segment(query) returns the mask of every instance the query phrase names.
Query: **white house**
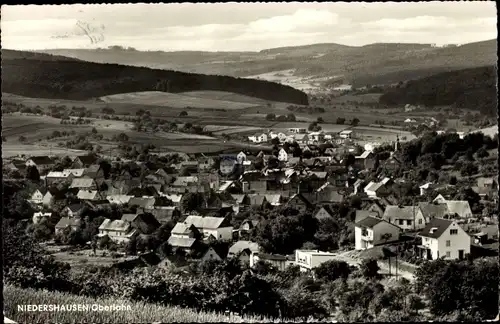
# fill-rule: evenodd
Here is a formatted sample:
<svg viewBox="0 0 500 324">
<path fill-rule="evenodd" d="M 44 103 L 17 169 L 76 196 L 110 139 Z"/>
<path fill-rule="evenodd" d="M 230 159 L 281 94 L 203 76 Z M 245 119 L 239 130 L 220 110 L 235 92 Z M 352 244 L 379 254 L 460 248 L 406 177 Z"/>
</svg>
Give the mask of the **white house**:
<svg viewBox="0 0 500 324">
<path fill-rule="evenodd" d="M 470 206 L 468 201 L 458 201 L 446 200 L 445 203 L 447 206 L 449 215 L 455 215 L 458 217 L 463 219 L 470 218 L 473 216 Z"/>
<path fill-rule="evenodd" d="M 339 136 L 343 139 L 351 139 L 353 136 L 353 131 L 351 130 L 344 130 L 339 133 Z"/>
<path fill-rule="evenodd" d="M 239 164 L 243 164 L 244 160 L 245 162 L 247 158 L 247 155 L 243 152 L 239 152 L 241 153 L 238 153 L 236 158 Z"/>
<path fill-rule="evenodd" d="M 369 216 L 364 218 L 355 224 L 355 250 L 363 250 L 372 248 L 377 245 L 391 242 L 398 241 L 401 233 L 401 228 L 382 219 Z"/>
<path fill-rule="evenodd" d="M 408 118 L 404 120 L 404 123 L 414 123 L 418 122 L 414 119 Z"/>
<path fill-rule="evenodd" d="M 295 265 L 299 266 L 301 271 L 305 272 L 312 270 L 317 267 L 323 263 L 331 260 L 335 260 L 336 256 L 336 253 L 331 253 L 315 250 L 295 250 Z"/>
<path fill-rule="evenodd" d="M 280 161 L 284 161 L 284 162 L 288 161 L 288 154 L 282 147 L 278 153 L 278 160 Z"/>
<path fill-rule="evenodd" d="M 227 218 L 219 217 L 210 217 L 194 216 L 192 215 L 187 217 L 184 223 L 189 225 L 193 225 L 203 234 L 205 238 L 212 236 L 217 240 L 232 240 L 233 226 L 231 226 Z"/>
<path fill-rule="evenodd" d="M 384 213 L 382 218 L 390 223 L 398 226 L 404 230 L 420 230 L 424 228 L 426 224 L 426 220 L 419 206 L 386 206 Z"/>
<path fill-rule="evenodd" d="M 284 271 L 288 266 L 294 264 L 293 260 L 290 260 L 287 256 L 272 254 L 268 254 L 256 252 L 251 253 L 250 262 L 250 268 L 252 268 L 260 261 L 262 261 L 268 263 L 276 268 L 280 271 Z"/>
<path fill-rule="evenodd" d="M 52 213 L 50 212 L 45 213 L 43 212 L 35 212 L 32 219 L 34 224 L 36 224 L 40 223 L 43 219 L 47 220 L 48 219 L 52 216 Z"/>
<path fill-rule="evenodd" d="M 264 133 L 260 134 L 256 134 L 248 137 L 249 141 L 256 143 L 263 143 L 268 141 L 268 135 Z"/>
<path fill-rule="evenodd" d="M 108 236 L 111 240 L 117 243 L 127 243 L 130 239 L 138 234 L 137 230 L 132 227 L 130 222 L 122 220 L 117 220 L 105 219 L 99 227 L 98 232 L 99 230 L 98 237 Z"/>
<path fill-rule="evenodd" d="M 44 196 L 44 195 L 41 191 L 37 189 L 32 195 L 30 201 L 36 204 L 42 204 Z"/>
<path fill-rule="evenodd" d="M 430 221 L 425 228 L 419 235 L 422 239 L 422 244 L 419 248 L 420 252 L 420 257 L 424 259 L 433 260 L 443 257 L 450 260 L 455 259 L 463 259 L 470 253 L 471 243 L 471 239 L 467 233 L 460 227 L 456 221 L 452 220 L 436 218 Z"/>
<path fill-rule="evenodd" d="M 426 192 L 427 192 L 435 187 L 435 186 L 432 182 L 428 182 L 418 188 L 420 189 L 420 195 L 422 196 L 426 194 Z"/>
<path fill-rule="evenodd" d="M 433 202 L 441 204 L 441 203 L 445 203 L 446 201 L 446 199 L 440 194 L 439 193 L 437 197 L 436 195 L 436 197 L 433 201 Z"/>
<path fill-rule="evenodd" d="M 289 132 L 299 134 L 305 134 L 307 131 L 307 129 L 305 128 L 289 128 Z"/>
</svg>

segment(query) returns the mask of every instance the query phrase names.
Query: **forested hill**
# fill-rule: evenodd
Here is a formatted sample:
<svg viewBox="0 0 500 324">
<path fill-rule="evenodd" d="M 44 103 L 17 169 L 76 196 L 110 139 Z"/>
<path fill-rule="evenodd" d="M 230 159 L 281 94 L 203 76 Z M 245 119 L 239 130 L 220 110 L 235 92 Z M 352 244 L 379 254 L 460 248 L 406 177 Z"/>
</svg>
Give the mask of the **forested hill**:
<svg viewBox="0 0 500 324">
<path fill-rule="evenodd" d="M 436 74 L 432 76 L 410 81 L 400 87 L 390 89 L 380 97 L 380 103 L 391 106 L 408 104 L 423 105 L 430 107 L 439 106 L 453 106 L 459 108 L 474 110 L 478 110 L 482 113 L 489 116 L 495 116 L 497 112 L 497 76 L 496 67 L 492 66 L 472 68 Z"/>
<path fill-rule="evenodd" d="M 116 64 L 104 64 L 80 61 L 71 59 L 58 59 L 46 54 L 30 55 L 22 51 L 2 50 L 2 91 L 19 95 L 31 97 L 81 100 L 121 93 L 144 91 L 166 91 L 175 93 L 188 91 L 205 90 L 223 91 L 236 93 L 271 101 L 304 104 L 308 103 L 307 95 L 301 91 L 288 86 L 266 81 L 251 79 L 245 79 L 226 76 L 197 74 L 120 65 Z"/>
</svg>

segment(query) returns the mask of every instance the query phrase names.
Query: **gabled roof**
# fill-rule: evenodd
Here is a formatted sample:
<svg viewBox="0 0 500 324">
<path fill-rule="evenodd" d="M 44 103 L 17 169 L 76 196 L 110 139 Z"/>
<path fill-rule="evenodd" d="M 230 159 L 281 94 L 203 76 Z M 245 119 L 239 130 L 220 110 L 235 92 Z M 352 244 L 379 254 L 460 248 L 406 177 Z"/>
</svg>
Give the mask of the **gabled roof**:
<svg viewBox="0 0 500 324">
<path fill-rule="evenodd" d="M 91 200 L 95 199 L 99 196 L 99 192 L 96 190 L 92 190 L 80 189 L 78 192 L 77 197 L 78 199 L 83 200 Z"/>
<path fill-rule="evenodd" d="M 73 204 L 66 207 L 74 213 L 75 212 L 76 212 L 80 211 L 85 205 L 82 203 L 78 203 L 80 204 Z"/>
<path fill-rule="evenodd" d="M 375 192 L 383 186 L 384 185 L 380 182 L 370 182 L 364 189 L 365 193 L 367 191 L 371 191 Z"/>
<path fill-rule="evenodd" d="M 393 220 L 397 219 L 401 219 L 412 220 L 417 214 L 419 210 L 418 206 L 401 206 L 388 205 L 390 206 L 386 206 L 383 217 L 384 220 L 392 222 Z"/>
<path fill-rule="evenodd" d="M 267 201 L 272 205 L 276 205 L 280 204 L 281 200 L 281 195 L 279 194 L 266 194 L 265 196 L 264 194 L 266 201 Z"/>
<path fill-rule="evenodd" d="M 179 203 L 181 201 L 182 197 L 182 195 L 174 194 L 168 194 L 166 195 L 165 196 L 165 197 L 171 200 L 171 201 L 175 203 Z"/>
<path fill-rule="evenodd" d="M 147 186 L 147 187 L 140 188 L 136 187 L 131 189 L 127 194 L 128 195 L 134 196 L 137 197 L 152 197 L 158 195 L 157 189 L 155 187 L 151 186 Z"/>
<path fill-rule="evenodd" d="M 368 217 L 378 218 L 376 212 L 369 211 L 365 210 L 356 210 L 355 219 L 355 223 L 357 223 L 364 219 Z"/>
<path fill-rule="evenodd" d="M 438 204 L 423 202 L 419 202 L 418 205 L 423 214 L 426 219 L 441 218 L 442 218 L 448 213 L 448 209 L 446 204 Z"/>
<path fill-rule="evenodd" d="M 364 151 L 360 156 L 356 156 L 357 159 L 364 159 L 368 158 L 371 154 L 374 154 L 370 151 Z"/>
<path fill-rule="evenodd" d="M 185 223 L 194 225 L 196 228 L 201 229 L 217 229 L 224 226 L 226 222 L 226 218 L 222 217 L 206 217 L 191 215 L 186 218 Z"/>
<path fill-rule="evenodd" d="M 250 205 L 261 206 L 264 202 L 266 199 L 265 195 L 255 194 L 249 194 L 247 195 L 250 201 Z"/>
<path fill-rule="evenodd" d="M 448 220 L 439 218 L 433 218 L 420 233 L 419 235 L 424 237 L 435 238 L 439 238 L 453 222 L 452 220 Z M 431 232 L 431 231 L 434 227 L 436 229 L 435 230 Z"/>
<path fill-rule="evenodd" d="M 196 227 L 194 225 L 182 222 L 178 222 L 174 227 L 171 232 L 172 234 L 185 235 L 189 234 L 192 231 L 196 231 Z"/>
<path fill-rule="evenodd" d="M 454 201 L 448 200 L 444 203 L 447 205 L 448 211 L 451 214 L 456 214 L 460 216 L 464 216 L 467 213 L 471 211 L 470 206 L 468 201 Z"/>
<path fill-rule="evenodd" d="M 121 220 L 117 220 L 105 219 L 103 223 L 99 226 L 99 230 L 104 230 L 122 232 L 127 232 L 131 229 L 129 228 L 131 227 L 129 222 Z"/>
<path fill-rule="evenodd" d="M 170 237 L 168 240 L 169 245 L 170 245 L 173 247 L 177 247 L 192 248 L 196 241 L 197 240 L 193 238 L 179 237 L 170 236 Z"/>
<path fill-rule="evenodd" d="M 244 198 L 245 200 L 246 195 L 244 194 L 231 194 L 231 196 L 236 202 L 236 203 L 240 204 L 243 203 Z"/>
<path fill-rule="evenodd" d="M 120 204 L 124 204 L 128 203 L 133 196 L 123 195 L 109 195 L 108 194 L 107 199 L 110 203 Z"/>
<path fill-rule="evenodd" d="M 356 227 L 367 228 L 372 228 L 378 224 L 385 221 L 382 219 L 369 216 L 361 220 L 355 224 Z"/>
<path fill-rule="evenodd" d="M 157 220 L 161 223 L 166 223 L 170 221 L 174 215 L 175 211 L 179 212 L 179 210 L 175 207 L 165 207 L 167 208 L 155 209 L 154 209 L 150 211 Z"/>
<path fill-rule="evenodd" d="M 95 183 L 93 179 L 89 178 L 75 178 L 77 179 L 73 179 L 71 184 L 70 187 L 71 188 L 89 188 L 95 185 Z"/>
<path fill-rule="evenodd" d="M 59 221 L 55 226 L 55 228 L 65 228 L 71 226 L 78 226 L 81 224 L 81 220 L 77 218 L 67 217 L 62 217 Z"/>
<path fill-rule="evenodd" d="M 55 171 L 51 171 L 45 176 L 48 178 L 66 178 L 68 175 L 63 172 Z"/>
<path fill-rule="evenodd" d="M 251 220 L 248 219 L 244 220 L 240 226 L 241 229 L 243 225 L 248 223 L 250 226 L 250 228 L 254 228 L 255 227 L 259 224 L 259 220 Z"/>
<path fill-rule="evenodd" d="M 64 168 L 63 173 L 66 177 L 70 175 L 70 174 L 76 177 L 80 177 L 84 174 L 85 170 L 85 169 L 81 168 L 83 169 L 65 169 Z"/>
<path fill-rule="evenodd" d="M 129 200 L 128 204 L 131 206 L 136 205 L 142 208 L 153 208 L 154 206 L 155 198 L 141 198 L 133 197 Z"/>
<path fill-rule="evenodd" d="M 74 160 L 78 159 L 83 165 L 87 165 L 89 166 L 95 163 L 98 159 L 96 156 L 92 155 L 87 155 L 85 156 L 79 156 Z"/>
<path fill-rule="evenodd" d="M 33 161 L 36 165 L 50 165 L 55 164 L 55 161 L 51 158 L 47 156 L 34 156 L 28 159 L 29 160 Z"/>
<path fill-rule="evenodd" d="M 248 250 L 252 252 L 259 252 L 260 248 L 259 244 L 254 242 L 240 240 L 233 244 L 230 248 L 228 252 L 228 256 L 232 256 L 236 255 L 245 250 Z"/>
<path fill-rule="evenodd" d="M 123 221 L 132 222 L 138 215 L 138 213 L 134 214 L 123 214 L 121 220 Z"/>
<path fill-rule="evenodd" d="M 312 205 L 309 201 L 309 200 L 305 198 L 303 194 L 295 194 L 291 197 L 290 198 L 288 202 L 290 202 L 289 203 L 295 200 L 299 200 L 305 204 L 308 208 L 312 206 Z"/>
<path fill-rule="evenodd" d="M 182 177 L 177 177 L 176 179 L 172 184 L 172 186 L 184 187 L 187 186 L 192 183 L 197 183 L 198 181 L 198 177 L 196 176 L 180 176 Z"/>
</svg>

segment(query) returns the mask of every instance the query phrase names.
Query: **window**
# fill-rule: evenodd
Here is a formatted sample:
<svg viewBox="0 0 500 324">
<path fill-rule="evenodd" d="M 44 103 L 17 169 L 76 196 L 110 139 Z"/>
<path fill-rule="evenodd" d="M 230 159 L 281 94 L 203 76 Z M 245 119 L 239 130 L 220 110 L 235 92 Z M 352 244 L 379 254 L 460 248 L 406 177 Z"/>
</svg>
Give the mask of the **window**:
<svg viewBox="0 0 500 324">
<path fill-rule="evenodd" d="M 448 257 L 448 259 L 451 255 L 450 251 L 447 251 L 446 253 L 446 257 Z"/>
<path fill-rule="evenodd" d="M 446 242 L 446 247 L 450 247 L 451 246 L 451 242 L 452 241 L 448 240 Z"/>
<path fill-rule="evenodd" d="M 458 233 L 458 229 L 450 229 L 450 235 L 457 235 Z"/>
<path fill-rule="evenodd" d="M 421 225 L 423 223 L 421 218 L 420 220 L 419 218 L 418 224 Z"/>
<path fill-rule="evenodd" d="M 407 220 L 407 225 L 410 226 L 412 225 L 412 220 Z"/>
<path fill-rule="evenodd" d="M 399 220 L 399 225 L 403 225 L 404 224 L 404 220 L 399 219 L 401 220 Z"/>
</svg>

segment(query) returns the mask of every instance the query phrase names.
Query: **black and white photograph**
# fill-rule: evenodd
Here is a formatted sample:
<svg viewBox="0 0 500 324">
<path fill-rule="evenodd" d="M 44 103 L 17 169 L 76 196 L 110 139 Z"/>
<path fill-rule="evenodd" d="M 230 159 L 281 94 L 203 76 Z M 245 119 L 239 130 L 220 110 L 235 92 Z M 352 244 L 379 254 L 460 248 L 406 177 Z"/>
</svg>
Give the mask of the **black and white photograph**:
<svg viewBox="0 0 500 324">
<path fill-rule="evenodd" d="M 496 1 L 425 1 L 415 2 L 251 2 L 28 5 L 1 5 L 1 94 L 3 319 L 5 323 L 199 323 L 483 322 L 499 320 L 498 131 L 497 12 Z"/>
</svg>

